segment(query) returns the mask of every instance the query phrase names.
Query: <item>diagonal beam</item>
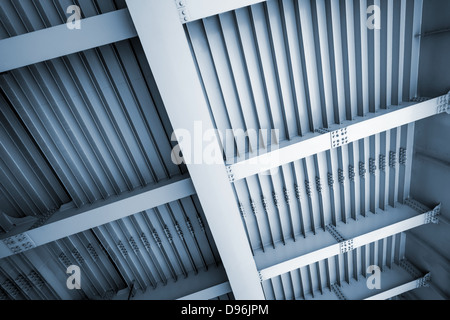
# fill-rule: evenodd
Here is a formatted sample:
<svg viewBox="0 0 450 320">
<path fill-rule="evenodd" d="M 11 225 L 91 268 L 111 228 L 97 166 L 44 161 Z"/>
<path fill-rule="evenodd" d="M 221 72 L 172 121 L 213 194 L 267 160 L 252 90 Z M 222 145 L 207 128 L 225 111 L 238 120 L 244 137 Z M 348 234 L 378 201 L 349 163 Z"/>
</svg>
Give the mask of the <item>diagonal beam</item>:
<svg viewBox="0 0 450 320">
<path fill-rule="evenodd" d="M 191 149 L 191 142 L 198 147 L 198 140 L 191 141 L 186 137 L 180 136 L 179 129 L 189 132 L 192 137 L 202 140 L 203 132 L 211 132 L 214 128 L 209 112 L 208 107 L 186 35 L 183 26 L 179 20 L 176 3 L 170 1 L 150 0 L 146 1 L 138 0 L 126 0 L 142 45 L 168 114 L 172 126 L 176 131 L 180 149 L 186 151 Z M 201 164 L 187 163 L 189 172 L 229 279 L 230 284 L 236 299 L 244 299 L 263 300 L 264 296 L 256 267 L 242 222 L 232 186 L 229 182 L 223 159 L 219 155 L 219 161 L 215 164 L 209 164 L 205 162 Z M 220 150 L 218 141 L 215 136 L 209 146 L 216 150 Z M 194 158 L 203 156 L 203 148 L 193 150 Z M 196 124 L 202 124 L 203 131 L 199 133 Z"/>
<path fill-rule="evenodd" d="M 417 210 L 408 206 L 402 205 L 397 208 L 390 208 L 389 212 L 378 214 L 356 222 L 338 225 L 337 231 L 344 240 L 337 243 L 314 249 L 294 258 L 288 256 L 293 252 L 301 252 L 301 247 L 309 247 L 306 245 L 296 244 L 298 250 L 291 250 L 288 253 L 289 248 L 285 248 L 283 252 L 279 250 L 271 255 L 267 254 L 272 260 L 277 259 L 283 261 L 268 267 L 268 263 L 267 258 L 255 256 L 258 266 L 263 268 L 259 272 L 262 280 L 266 280 L 299 268 L 337 255 L 343 253 L 351 251 L 357 248 L 417 227 L 433 222 L 437 222 L 436 217 L 439 213 L 440 205 L 431 211 L 417 215 Z M 315 243 L 324 243 L 332 238 L 325 234 L 326 240 L 313 239 Z"/>
<path fill-rule="evenodd" d="M 254 153 L 247 154 L 242 158 L 238 158 L 234 159 L 234 163 L 228 166 L 233 182 L 280 166 L 324 151 L 333 149 L 346 144 L 395 128 L 438 114 L 450 109 L 450 94 L 443 96 L 418 103 L 408 103 L 403 106 L 380 110 L 365 117 L 360 117 L 353 121 L 349 121 L 345 122 L 341 125 L 334 125 L 325 131 L 318 133 L 309 133 L 280 145 L 278 149 L 262 154 Z"/>
<path fill-rule="evenodd" d="M 227 1 L 219 0 L 175 0 L 177 7 L 181 10 L 186 10 L 186 19 L 181 19 L 182 23 L 190 22 L 196 20 L 219 14 L 225 12 L 256 4 L 267 0 L 225 0 Z"/>
<path fill-rule="evenodd" d="M 28 231 L 23 228 L 16 228 L 12 234 L 0 241 L 0 259 L 18 253 L 61 239 L 66 237 L 137 213 L 167 203 L 195 194 L 195 190 L 190 178 L 186 176 L 179 176 L 156 184 L 108 198 L 108 199 L 78 208 L 70 209 L 57 212 L 42 226 Z"/>
<path fill-rule="evenodd" d="M 52 59 L 112 43 L 131 38 L 136 36 L 136 32 L 127 9 L 122 9 L 81 20 L 81 29 L 69 29 L 66 24 L 48 28 L 1 40 L 0 41 L 0 72 L 3 72 Z"/>
</svg>

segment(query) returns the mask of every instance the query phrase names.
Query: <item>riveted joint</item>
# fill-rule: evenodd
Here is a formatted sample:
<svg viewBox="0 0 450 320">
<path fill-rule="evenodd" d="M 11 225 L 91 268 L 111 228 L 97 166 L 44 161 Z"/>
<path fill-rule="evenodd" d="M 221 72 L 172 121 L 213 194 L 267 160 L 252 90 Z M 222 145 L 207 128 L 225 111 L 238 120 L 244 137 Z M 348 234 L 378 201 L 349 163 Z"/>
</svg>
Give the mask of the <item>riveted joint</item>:
<svg viewBox="0 0 450 320">
<path fill-rule="evenodd" d="M 190 21 L 190 17 L 187 5 L 187 0 L 175 0 L 175 2 L 179 15 L 179 16 L 181 23 L 185 23 Z"/>
<path fill-rule="evenodd" d="M 416 288 L 427 287 L 429 287 L 431 280 L 431 273 L 427 273 L 426 275 L 421 278 L 416 280 Z"/>
<path fill-rule="evenodd" d="M 261 283 L 265 280 L 261 272 L 259 270 L 258 273 L 259 279 Z"/>
<path fill-rule="evenodd" d="M 296 199 L 299 200 L 301 199 L 299 186 L 296 184 L 295 183 L 294 187 Z"/>
<path fill-rule="evenodd" d="M 169 243 L 173 244 L 171 243 L 173 243 L 173 238 L 169 229 L 167 225 L 164 225 L 163 229 L 167 239 L 168 239 Z"/>
<path fill-rule="evenodd" d="M 188 229 L 188 230 L 193 237 L 195 234 L 193 226 L 189 218 L 187 217 L 185 220 L 186 225 Z"/>
<path fill-rule="evenodd" d="M 231 182 L 229 183 L 233 183 L 235 180 L 234 175 L 232 169 L 232 167 L 231 166 L 227 166 L 226 168 L 229 181 Z"/>
<path fill-rule="evenodd" d="M 152 236 L 157 244 L 159 248 L 160 247 L 162 246 L 162 242 L 155 228 L 152 232 Z"/>
<path fill-rule="evenodd" d="M 288 205 L 290 202 L 290 195 L 289 190 L 285 187 L 283 188 L 284 196 L 285 200 Z"/>
<path fill-rule="evenodd" d="M 394 168 L 395 168 L 396 164 L 396 160 L 397 156 L 395 151 L 390 151 L 389 156 L 389 167 Z"/>
<path fill-rule="evenodd" d="M 344 171 L 343 170 L 339 168 L 338 171 L 338 180 L 340 184 L 344 184 L 345 179 L 344 175 Z"/>
<path fill-rule="evenodd" d="M 239 209 L 240 211 L 241 217 L 245 219 L 246 218 L 246 214 L 245 209 L 242 203 L 240 201 L 239 205 Z"/>
<path fill-rule="evenodd" d="M 322 188 L 321 181 L 320 177 L 315 176 L 317 177 L 315 179 L 316 185 L 316 189 L 318 193 L 321 193 L 322 192 Z"/>
<path fill-rule="evenodd" d="M 274 192 L 272 192 L 273 200 L 276 207 L 279 208 L 280 204 L 279 202 L 279 198 L 277 194 Z"/>
<path fill-rule="evenodd" d="M 328 184 L 331 188 L 334 184 L 333 174 L 332 173 L 328 173 L 327 176 Z"/>
<path fill-rule="evenodd" d="M 180 238 L 180 239 L 184 240 L 184 235 L 182 230 L 178 222 L 177 221 L 174 223 L 176 231 Z"/>
<path fill-rule="evenodd" d="M 355 174 L 355 170 L 353 165 L 349 165 L 349 169 L 348 167 L 349 173 L 349 180 L 352 182 L 354 182 Z"/>
<path fill-rule="evenodd" d="M 305 180 L 305 189 L 308 197 L 311 198 L 312 193 L 311 192 L 310 182 L 307 180 Z"/>
<path fill-rule="evenodd" d="M 253 214 L 256 218 L 257 215 L 257 209 L 256 204 L 253 199 L 250 199 L 251 206 Z"/>
<path fill-rule="evenodd" d="M 439 205 L 434 208 L 434 209 L 430 211 L 425 214 L 425 224 L 431 223 L 436 224 L 440 223 L 439 222 L 439 220 L 438 216 L 440 215 L 441 205 L 440 203 Z"/>
<path fill-rule="evenodd" d="M 443 113 L 445 112 L 449 114 L 450 114 L 450 91 L 449 93 L 445 95 L 438 98 L 437 101 L 437 114 Z"/>
<path fill-rule="evenodd" d="M 367 171 L 366 171 L 365 167 L 365 163 L 363 162 L 359 162 L 359 173 L 360 177 L 364 178 L 365 175 Z"/>
<path fill-rule="evenodd" d="M 386 165 L 386 156 L 384 154 L 380 154 L 379 159 L 379 167 L 381 171 L 385 171 Z"/>
<path fill-rule="evenodd" d="M 399 163 L 404 166 L 405 166 L 407 161 L 407 150 L 404 148 L 400 148 L 399 153 Z"/>
<path fill-rule="evenodd" d="M 371 175 L 375 175 L 376 171 L 377 168 L 375 163 L 375 159 L 371 158 L 369 160 L 369 172 Z"/>
</svg>

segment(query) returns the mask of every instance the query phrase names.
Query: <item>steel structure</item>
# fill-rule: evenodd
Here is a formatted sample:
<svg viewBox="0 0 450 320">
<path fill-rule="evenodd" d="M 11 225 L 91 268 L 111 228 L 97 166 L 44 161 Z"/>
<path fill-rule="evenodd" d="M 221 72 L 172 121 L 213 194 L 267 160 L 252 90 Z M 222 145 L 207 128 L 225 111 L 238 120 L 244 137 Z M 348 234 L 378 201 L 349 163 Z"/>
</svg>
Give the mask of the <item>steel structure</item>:
<svg viewBox="0 0 450 320">
<path fill-rule="evenodd" d="M 450 94 L 432 98 L 417 98 L 423 0 L 247 0 L 243 1 L 193 0 L 141 0 L 75 1 L 81 12 L 80 29 L 67 28 L 66 1 L 40 2 L 30 1 L 3 1 L 0 10 L 0 299 L 382 299 L 407 297 L 406 292 L 430 286 L 445 299 L 447 293 L 438 286 L 429 270 L 417 270 L 405 250 L 409 239 L 428 245 L 409 230 L 427 228 L 448 228 L 448 217 L 437 227 L 443 207 L 435 201 L 433 210 L 411 197 L 416 122 L 431 117 L 445 117 L 450 111 Z M 83 279 L 80 290 L 66 288 L 67 267 L 79 265 Z M 371 290 L 368 285 L 371 265 L 381 269 L 382 289 Z M 368 26 L 369 7 L 380 7 L 380 29 Z M 181 149 L 186 163 L 173 162 Z M 431 248 L 440 259 L 448 267 L 448 258 Z M 207 162 L 214 150 L 214 163 Z"/>
</svg>

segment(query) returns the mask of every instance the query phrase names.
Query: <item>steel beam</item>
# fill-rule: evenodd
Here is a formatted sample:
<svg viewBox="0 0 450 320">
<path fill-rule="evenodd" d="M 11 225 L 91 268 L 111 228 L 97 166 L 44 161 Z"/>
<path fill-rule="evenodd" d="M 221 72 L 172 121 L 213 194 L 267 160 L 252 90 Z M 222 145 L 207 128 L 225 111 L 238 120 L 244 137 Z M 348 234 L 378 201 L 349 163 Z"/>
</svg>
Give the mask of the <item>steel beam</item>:
<svg viewBox="0 0 450 320">
<path fill-rule="evenodd" d="M 417 211 L 410 207 L 405 205 L 400 205 L 396 208 L 389 208 L 389 212 L 382 212 L 377 209 L 377 214 L 369 216 L 356 222 L 351 219 L 348 224 L 340 223 L 336 229 L 343 239 L 338 243 L 332 244 L 330 240 L 333 238 L 326 234 L 311 237 L 314 243 L 303 243 L 300 241 L 278 249 L 270 254 L 269 251 L 264 255 L 255 255 L 255 259 L 260 270 L 259 272 L 262 280 L 266 280 L 282 274 L 316 262 L 328 258 L 351 251 L 357 248 L 420 226 L 432 222 L 438 222 L 435 218 L 438 213 L 438 205 L 434 210 L 417 215 Z M 305 252 L 298 256 L 299 253 Z M 293 257 L 296 253 L 297 257 Z"/>
<path fill-rule="evenodd" d="M 204 270 L 200 270 L 196 275 L 192 270 L 186 278 L 180 278 L 175 282 L 172 278 L 165 286 L 158 286 L 156 290 L 149 289 L 144 292 L 138 289 L 130 299 L 131 300 L 205 300 L 212 299 L 232 291 L 227 280 L 226 274 L 223 267 L 221 266 L 216 268 L 210 268 L 208 271 Z M 128 288 L 118 292 L 116 296 L 113 297 L 113 300 L 127 300 L 130 292 Z"/>
<path fill-rule="evenodd" d="M 185 23 L 193 21 L 237 9 L 266 1 L 267 0 L 228 0 L 224 1 L 220 0 L 176 0 L 174 1 L 179 9 L 180 13 L 180 19 L 182 23 Z M 182 11 L 186 12 L 183 15 Z"/>
<path fill-rule="evenodd" d="M 42 226 L 34 229 L 28 230 L 24 227 L 18 227 L 12 232 L 7 234 L 0 243 L 0 259 L 18 253 L 52 242 L 83 231 L 88 230 L 160 205 L 174 201 L 195 194 L 195 190 L 190 178 L 186 176 L 180 176 L 165 181 L 116 196 L 79 208 L 64 209 L 57 212 Z M 16 241 L 15 245 L 10 241 Z"/>
<path fill-rule="evenodd" d="M 358 281 L 352 279 L 350 283 L 344 282 L 339 285 L 334 283 L 332 291 L 326 291 L 321 295 L 316 295 L 313 297 L 307 297 L 316 300 L 335 300 L 344 298 L 347 300 L 384 300 L 389 299 L 407 292 L 424 286 L 428 286 L 430 281 L 430 274 L 423 276 L 419 274 L 417 277 L 412 275 L 398 265 L 393 265 L 392 267 L 380 273 L 380 288 L 373 288 L 371 289 L 366 285 L 370 278 L 362 278 Z"/>
<path fill-rule="evenodd" d="M 411 62 L 410 85 L 410 98 L 417 97 L 418 87 L 419 61 L 421 41 L 421 37 L 416 37 L 416 35 L 420 34 L 422 28 L 423 4 L 423 0 L 415 0 L 414 5 L 413 30 L 413 34 L 411 56 Z"/>
<path fill-rule="evenodd" d="M 380 293 L 369 297 L 363 300 L 386 300 L 391 298 L 424 286 L 424 285 L 421 284 L 429 281 L 429 274 L 428 274 L 423 277 L 418 279 L 416 279 L 411 281 Z"/>
<path fill-rule="evenodd" d="M 3 72 L 67 55 L 127 39 L 137 36 L 127 8 L 80 20 L 82 28 L 78 29 L 69 29 L 66 24 L 48 28 L 1 40 L 0 41 L 0 72 Z"/>
<path fill-rule="evenodd" d="M 176 300 L 207 300 L 212 299 L 231 292 L 231 288 L 229 282 L 225 282 L 208 288 L 183 297 Z"/>
<path fill-rule="evenodd" d="M 189 172 L 229 279 L 230 284 L 236 299 L 264 300 L 264 295 L 254 260 L 241 219 L 239 210 L 232 186 L 229 181 L 225 165 L 220 155 L 215 164 L 209 164 L 202 159 L 204 149 L 199 145 L 203 136 L 203 132 L 214 129 L 191 50 L 182 24 L 179 19 L 178 3 L 170 1 L 151 0 L 147 1 L 135 0 L 127 0 L 128 7 L 159 90 L 173 128 L 180 129 L 190 132 L 192 137 L 198 137 L 193 141 L 177 136 L 181 150 L 189 150 L 194 144 L 193 156 L 201 158 L 200 165 L 197 161 L 186 163 Z M 208 145 L 210 149 L 220 150 L 219 143 L 216 136 Z M 201 122 L 203 131 L 198 133 L 197 126 Z"/>
<path fill-rule="evenodd" d="M 280 142 L 280 148 L 257 156 L 257 151 L 243 155 L 242 157 L 235 158 L 228 168 L 233 177 L 234 181 L 242 179 L 258 173 L 262 173 L 285 164 L 328 150 L 395 128 L 441 113 L 448 109 L 450 99 L 448 94 L 444 96 L 418 103 L 407 103 L 399 107 L 395 107 L 380 110 L 376 113 L 372 113 L 365 117 L 358 117 L 353 121 L 345 121 L 340 125 L 333 125 L 323 133 L 309 133 L 301 137 L 294 138 L 289 141 Z"/>
</svg>

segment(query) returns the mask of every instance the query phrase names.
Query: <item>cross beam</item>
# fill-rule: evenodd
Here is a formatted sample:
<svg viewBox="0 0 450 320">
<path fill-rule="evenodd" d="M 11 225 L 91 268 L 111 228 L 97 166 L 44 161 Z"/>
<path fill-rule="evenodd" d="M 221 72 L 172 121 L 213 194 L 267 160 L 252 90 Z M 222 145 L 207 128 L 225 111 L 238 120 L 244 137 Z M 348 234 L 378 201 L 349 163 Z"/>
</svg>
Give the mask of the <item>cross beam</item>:
<svg viewBox="0 0 450 320">
<path fill-rule="evenodd" d="M 80 20 L 81 24 L 81 29 L 70 29 L 64 24 L 0 40 L 0 73 L 29 65 L 60 57 L 127 39 L 137 36 L 127 8 L 115 11 Z"/>
<path fill-rule="evenodd" d="M 326 291 L 321 295 L 315 295 L 313 300 L 370 300 L 386 300 L 400 295 L 406 292 L 414 290 L 421 287 L 428 286 L 430 282 L 430 274 L 423 275 L 421 274 L 413 275 L 399 265 L 394 264 L 391 268 L 387 269 L 379 274 L 380 279 L 379 283 L 380 287 L 371 287 L 367 285 L 373 280 L 370 278 L 363 278 L 359 281 L 353 280 L 350 283 L 344 282 L 340 285 L 334 284 L 331 291 Z M 409 262 L 405 260 L 400 264 L 405 263 L 409 264 Z"/>
<path fill-rule="evenodd" d="M 262 2 L 264 2 L 267 0 L 228 0 L 224 1 L 220 0 L 175 0 L 176 4 L 180 11 L 185 10 L 185 14 L 180 13 L 182 23 L 184 23 L 204 18 L 248 6 Z"/>
<path fill-rule="evenodd" d="M 165 286 L 160 286 L 155 290 L 148 289 L 144 292 L 137 290 L 131 298 L 129 299 L 134 300 L 206 300 L 213 299 L 217 297 L 231 292 L 231 288 L 227 280 L 226 274 L 222 266 L 217 267 L 213 267 L 208 270 L 200 270 L 196 275 L 191 271 L 186 278 L 180 278 L 175 282 L 172 278 Z M 130 292 L 129 288 L 119 291 L 113 299 L 116 300 L 127 300 Z"/>
<path fill-rule="evenodd" d="M 347 121 L 340 125 L 334 125 L 327 129 L 323 129 L 320 133 L 309 133 L 280 145 L 278 149 L 274 149 L 272 145 L 272 151 L 263 154 L 251 153 L 246 154 L 241 158 L 235 158 L 228 168 L 232 180 L 235 181 L 260 173 L 267 171 L 303 158 L 353 142 L 395 128 L 441 113 L 450 111 L 450 94 L 448 94 L 437 98 L 418 103 L 409 103 L 402 106 L 381 110 L 377 113 L 373 113 L 365 117 L 360 117 L 353 121 Z"/>
<path fill-rule="evenodd" d="M 150 0 L 146 1 L 138 0 L 127 0 L 127 4 L 151 69 L 158 87 L 168 115 L 174 129 L 183 129 L 194 134 L 195 123 L 201 122 L 204 129 L 208 131 L 214 129 L 204 94 L 186 35 L 177 10 L 177 3 L 170 1 Z M 256 267 L 242 222 L 232 186 L 229 182 L 224 161 L 217 164 L 186 164 L 229 279 L 230 284 L 236 299 L 264 300 L 264 295 Z M 181 150 L 186 150 L 191 147 L 190 142 L 177 136 Z M 212 142 L 219 151 L 219 143 L 215 137 Z"/>
<path fill-rule="evenodd" d="M 7 234 L 8 237 L 0 241 L 0 259 L 73 235 L 137 213 L 167 203 L 195 194 L 195 190 L 190 178 L 186 176 L 180 176 L 129 192 L 124 193 L 93 204 L 57 212 L 42 226 L 31 230 L 27 230 L 27 226 L 18 227 L 11 233 Z"/>
<path fill-rule="evenodd" d="M 282 252 L 274 253 L 270 259 L 279 259 L 280 262 L 271 266 L 267 266 L 269 263 L 265 257 L 270 257 L 268 253 L 259 257 L 255 256 L 258 265 L 261 269 L 259 272 L 262 280 L 266 280 L 328 258 L 353 250 L 357 248 L 400 233 L 432 222 L 437 223 L 436 217 L 439 213 L 440 205 L 431 211 L 419 214 L 411 207 L 405 205 L 401 205 L 396 208 L 389 208 L 389 212 L 380 213 L 369 218 L 362 219 L 357 222 L 338 225 L 337 231 L 345 240 L 319 248 L 314 249 L 294 258 L 288 258 L 290 253 Z M 327 240 L 315 241 L 316 243 L 325 243 Z M 333 238 L 326 234 L 327 239 Z M 295 246 L 303 246 L 300 243 Z M 301 248 L 296 251 L 291 252 L 298 252 Z"/>
</svg>

